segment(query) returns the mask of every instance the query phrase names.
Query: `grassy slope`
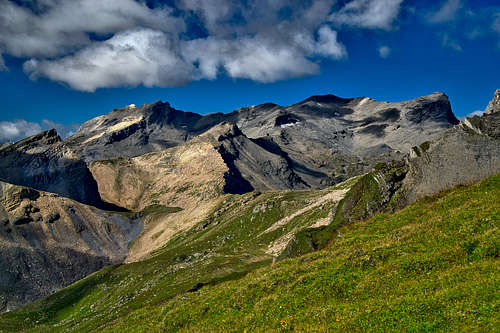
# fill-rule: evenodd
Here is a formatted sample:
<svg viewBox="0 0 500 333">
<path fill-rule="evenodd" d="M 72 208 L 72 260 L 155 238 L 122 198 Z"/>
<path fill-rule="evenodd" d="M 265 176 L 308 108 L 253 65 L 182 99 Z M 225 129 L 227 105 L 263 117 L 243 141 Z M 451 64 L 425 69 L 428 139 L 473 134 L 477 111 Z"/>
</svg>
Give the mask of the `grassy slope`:
<svg viewBox="0 0 500 333">
<path fill-rule="evenodd" d="M 34 329 L 46 331 L 72 327 L 81 330 L 90 330 L 97 327 L 111 331 L 168 331 L 180 329 L 186 331 L 300 330 L 395 331 L 451 330 L 456 331 L 493 331 L 500 326 L 500 297 L 497 290 L 500 285 L 500 266 L 498 260 L 500 248 L 500 174 L 477 185 L 459 188 L 426 198 L 395 214 L 381 214 L 367 221 L 343 227 L 335 241 L 328 249 L 258 269 L 237 279 L 203 287 L 198 291 L 179 294 L 172 298 L 156 298 L 146 291 L 132 301 L 128 300 L 139 287 L 146 289 L 153 279 L 144 280 L 126 294 L 123 285 L 132 279 L 133 269 L 155 271 L 162 265 L 158 260 L 106 269 L 40 302 L 0 317 L 0 329 L 12 329 L 16 326 L 34 327 L 37 319 L 41 325 Z M 125 312 L 113 298 L 117 298 L 128 307 Z M 246 243 L 250 250 L 259 239 Z M 224 260 L 216 269 L 224 269 Z M 85 316 L 93 316 L 87 322 Z M 135 302 L 141 306 L 131 306 Z"/>
<path fill-rule="evenodd" d="M 395 331 L 453 330 L 458 331 L 494 331 L 500 327 L 500 296 L 497 291 L 500 284 L 499 252 L 500 248 L 500 174 L 474 186 L 462 187 L 427 198 L 393 215 L 379 215 L 368 221 L 345 227 L 340 231 L 341 235 L 329 249 L 286 261 L 252 272 L 241 279 L 203 288 L 198 292 L 179 296 L 158 307 L 147 307 L 133 313 L 110 326 L 109 330 L 145 329 L 198 331 L 202 330 L 289 329 L 326 331 L 326 329 Z"/>
<path fill-rule="evenodd" d="M 191 289 L 199 284 L 213 284 L 240 277 L 252 270 L 270 264 L 273 257 L 264 252 L 270 243 L 297 227 L 309 226 L 319 219 L 327 217 L 335 205 L 335 202 L 326 202 L 313 210 L 297 216 L 284 226 L 268 233 L 261 233 L 275 222 L 314 202 L 331 190 L 314 191 L 296 191 L 253 193 L 227 196 L 207 219 L 188 231 L 179 235 L 153 254 L 152 258 L 140 262 L 106 268 L 72 285 L 45 299 L 36 302 L 17 311 L 0 316 L 0 331 L 16 331 L 23 329 L 37 331 L 57 331 L 72 328 L 81 331 L 93 331 L 104 327 L 113 321 L 145 306 L 156 306 L 177 295 Z"/>
</svg>

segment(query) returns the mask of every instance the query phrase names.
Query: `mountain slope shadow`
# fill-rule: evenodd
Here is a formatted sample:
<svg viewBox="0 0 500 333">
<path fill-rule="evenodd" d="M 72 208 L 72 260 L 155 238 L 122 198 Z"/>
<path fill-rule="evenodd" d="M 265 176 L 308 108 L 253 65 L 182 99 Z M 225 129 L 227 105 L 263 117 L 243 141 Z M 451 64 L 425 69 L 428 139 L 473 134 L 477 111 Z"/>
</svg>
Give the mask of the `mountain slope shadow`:
<svg viewBox="0 0 500 333">
<path fill-rule="evenodd" d="M 118 211 L 127 211 L 123 208 L 103 201 L 98 191 L 97 183 L 85 162 L 63 143 L 55 130 L 49 130 L 33 136 L 0 150 L 0 180 L 9 183 L 22 186 L 27 186 L 39 190 L 55 193 L 82 203 L 94 206 L 100 209 Z"/>
</svg>

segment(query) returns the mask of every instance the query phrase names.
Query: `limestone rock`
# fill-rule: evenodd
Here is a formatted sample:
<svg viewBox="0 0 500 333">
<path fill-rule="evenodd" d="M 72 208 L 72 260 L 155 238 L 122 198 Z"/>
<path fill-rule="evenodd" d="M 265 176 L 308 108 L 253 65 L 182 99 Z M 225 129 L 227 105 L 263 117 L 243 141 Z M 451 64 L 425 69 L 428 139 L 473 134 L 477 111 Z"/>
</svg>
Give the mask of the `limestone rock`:
<svg viewBox="0 0 500 333">
<path fill-rule="evenodd" d="M 66 144 L 88 162 L 121 157 L 133 157 L 177 146 L 192 139 L 219 124 L 226 122 L 236 124 L 243 134 L 251 141 L 245 148 L 259 146 L 266 151 L 260 158 L 265 158 L 270 155 L 278 155 L 282 158 L 271 162 L 261 160 L 258 168 L 268 169 L 268 174 L 277 172 L 281 178 L 290 176 L 290 189 L 302 182 L 306 187 L 321 188 L 343 181 L 353 176 L 367 172 L 377 163 L 399 159 L 414 146 L 436 138 L 446 129 L 460 123 L 453 114 L 447 96 L 440 92 L 407 101 L 394 103 L 376 101 L 365 97 L 346 99 L 332 95 L 314 96 L 291 106 L 281 106 L 270 103 L 242 108 L 227 114 L 218 113 L 205 116 L 173 109 L 168 103 L 158 102 L 140 107 L 130 106 L 115 110 L 108 114 L 89 121 L 74 135 L 66 140 Z M 224 146 L 229 151 L 233 148 Z M 289 168 L 292 173 L 287 174 Z"/>
<path fill-rule="evenodd" d="M 465 118 L 465 123 L 469 125 L 474 130 L 482 134 L 488 135 L 493 138 L 500 139 L 500 89 L 497 89 L 495 93 L 494 97 L 490 102 L 483 115 L 481 116 L 474 116 L 470 118 Z"/>
<path fill-rule="evenodd" d="M 0 180 L 5 182 L 29 187 L 44 191 L 55 193 L 75 200 L 84 203 L 102 207 L 106 206 L 99 196 L 97 185 L 85 162 L 67 145 L 63 142 L 54 130 L 48 130 L 18 142 L 0 150 Z"/>
<path fill-rule="evenodd" d="M 130 242 L 136 238 L 142 229 L 142 222 L 130 220 L 120 215 L 108 213 L 60 196 L 21 186 L 0 182 L 0 284 L 0 312 L 9 311 L 36 299 L 50 294 L 100 269 L 106 265 L 121 263 L 128 254 Z"/>
<path fill-rule="evenodd" d="M 485 114 L 500 113 L 500 89 L 497 89 L 494 94 L 494 96 L 493 98 L 488 105 L 485 110 Z"/>
</svg>

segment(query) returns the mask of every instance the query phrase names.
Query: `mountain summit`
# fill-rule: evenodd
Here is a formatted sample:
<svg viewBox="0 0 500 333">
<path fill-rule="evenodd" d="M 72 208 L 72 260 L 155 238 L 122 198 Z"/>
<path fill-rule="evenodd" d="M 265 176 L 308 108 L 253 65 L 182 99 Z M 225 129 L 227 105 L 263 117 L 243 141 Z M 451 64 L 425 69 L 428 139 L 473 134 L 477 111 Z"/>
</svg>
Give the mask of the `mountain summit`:
<svg viewBox="0 0 500 333">
<path fill-rule="evenodd" d="M 141 106 L 130 105 L 86 122 L 79 131 L 65 141 L 71 147 L 87 162 L 122 157 L 133 157 L 177 146 L 224 122 L 236 124 L 243 134 L 261 148 L 286 160 L 291 170 L 309 187 L 324 187 L 344 180 L 354 175 L 365 172 L 378 162 L 394 159 L 409 151 L 411 147 L 435 138 L 445 129 L 460 123 L 453 114 L 447 96 L 442 93 L 433 94 L 402 102 L 380 102 L 366 97 L 352 98 L 343 98 L 332 95 L 313 96 L 291 106 L 281 106 L 271 103 L 241 108 L 227 114 L 219 113 L 204 115 L 173 109 L 169 103 L 158 102 Z"/>
</svg>

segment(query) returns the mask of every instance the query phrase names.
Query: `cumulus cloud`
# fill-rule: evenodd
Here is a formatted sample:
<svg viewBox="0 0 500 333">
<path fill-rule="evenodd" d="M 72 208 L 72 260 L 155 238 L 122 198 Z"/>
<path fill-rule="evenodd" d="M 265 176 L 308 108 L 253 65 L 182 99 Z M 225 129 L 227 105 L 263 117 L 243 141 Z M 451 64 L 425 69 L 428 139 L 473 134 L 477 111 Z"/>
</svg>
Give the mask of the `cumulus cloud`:
<svg viewBox="0 0 500 333">
<path fill-rule="evenodd" d="M 27 121 L 23 119 L 16 119 L 12 121 L 0 121 L 0 143 L 9 142 L 15 142 L 36 134 L 48 129 L 55 128 L 61 137 L 65 138 L 71 135 L 79 128 L 79 124 L 74 124 L 66 125 L 48 120 L 43 120 L 41 124 L 40 123 Z"/>
<path fill-rule="evenodd" d="M 315 44 L 314 51 L 316 53 L 334 59 L 340 59 L 346 56 L 347 52 L 345 48 L 342 44 L 338 42 L 337 37 L 337 32 L 332 30 L 329 26 L 324 26 L 319 29 L 318 34 L 319 35 L 318 40 Z"/>
<path fill-rule="evenodd" d="M 378 52 L 380 57 L 385 59 L 388 58 L 391 52 L 391 49 L 387 46 L 382 46 L 378 48 Z"/>
<path fill-rule="evenodd" d="M 268 82 L 318 73 L 322 61 L 326 59 L 336 60 L 348 57 L 348 52 L 339 39 L 338 30 L 355 27 L 366 29 L 390 29 L 399 12 L 402 0 L 352 0 L 340 5 L 334 0 L 250 0 L 246 1 L 224 0 L 177 0 L 168 5 L 147 6 L 145 1 L 131 0 L 42 0 L 26 2 L 0 0 L 0 52 L 27 59 L 22 68 L 33 80 L 43 76 L 78 90 L 92 92 L 99 88 L 143 85 L 165 87 L 180 86 L 195 80 L 216 78 L 221 75 L 264 82 Z"/>
<path fill-rule="evenodd" d="M 0 122 L 0 141 L 3 142 L 7 141 L 11 142 L 29 136 L 33 135 L 42 131 L 40 124 L 26 121 L 27 120 L 15 120 L 10 122 L 6 121 Z"/>
<path fill-rule="evenodd" d="M 330 20 L 339 25 L 345 25 L 364 28 L 390 29 L 394 20 L 397 16 L 399 12 L 401 4 L 404 0 L 355 0 L 346 3 L 344 7 L 338 11 L 330 15 Z"/>
<path fill-rule="evenodd" d="M 434 23 L 441 23 L 450 21 L 456 18 L 458 11 L 463 7 L 462 0 L 446 0 L 438 10 L 429 14 L 427 18 L 429 22 Z"/>
<path fill-rule="evenodd" d="M 175 47 L 167 35 L 161 32 L 147 29 L 141 29 L 117 34 L 112 38 L 103 42 L 96 42 L 73 55 L 56 60 L 38 60 L 32 59 L 24 64 L 24 70 L 34 79 L 43 76 L 53 80 L 66 83 L 75 89 L 90 92 L 103 87 L 134 86 L 141 84 L 149 87 L 156 86 L 177 86 L 187 83 L 191 78 L 192 66 L 181 59 L 175 52 Z"/>
<path fill-rule="evenodd" d="M 171 16 L 172 10 L 164 7 L 153 10 L 149 9 L 145 4 L 130 0 L 59 0 L 55 1 L 34 1 L 36 10 L 21 6 L 12 1 L 0 1 L 0 47 L 12 55 L 22 57 L 52 57 L 68 53 L 92 43 L 88 33 L 99 35 L 112 34 L 139 26 L 149 28 L 179 32 L 184 29 L 183 20 Z"/>
</svg>

